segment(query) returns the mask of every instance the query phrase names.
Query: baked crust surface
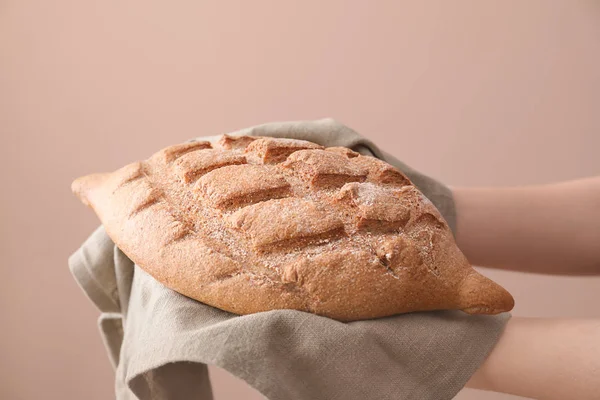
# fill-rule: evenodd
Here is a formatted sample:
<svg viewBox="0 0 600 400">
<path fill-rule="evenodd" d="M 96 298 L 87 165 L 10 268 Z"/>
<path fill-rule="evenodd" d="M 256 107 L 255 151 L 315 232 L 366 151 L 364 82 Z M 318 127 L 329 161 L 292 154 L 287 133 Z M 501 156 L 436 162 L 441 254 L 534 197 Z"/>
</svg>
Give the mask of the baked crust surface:
<svg viewBox="0 0 600 400">
<path fill-rule="evenodd" d="M 296 309 L 344 321 L 378 318 L 406 312 L 446 309 L 459 309 L 471 314 L 493 314 L 511 310 L 515 302 L 506 290 L 474 270 L 456 245 L 451 231 L 439 212 L 402 172 L 380 160 L 340 147 L 325 148 L 314 143 L 300 140 L 225 135 L 215 144 L 200 141 L 171 146 L 156 153 L 147 160 L 130 164 L 114 172 L 84 176 L 73 182 L 73 191 L 96 212 L 110 237 L 127 256 L 165 286 L 196 300 L 236 314 L 246 314 L 277 309 Z"/>
</svg>

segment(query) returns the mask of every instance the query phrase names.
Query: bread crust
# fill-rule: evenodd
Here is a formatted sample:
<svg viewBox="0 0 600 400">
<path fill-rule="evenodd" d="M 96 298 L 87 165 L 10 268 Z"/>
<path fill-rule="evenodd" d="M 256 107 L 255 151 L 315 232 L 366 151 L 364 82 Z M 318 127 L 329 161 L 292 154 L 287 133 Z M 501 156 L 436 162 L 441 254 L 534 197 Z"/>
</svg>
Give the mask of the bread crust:
<svg viewBox="0 0 600 400">
<path fill-rule="evenodd" d="M 437 209 L 410 181 L 403 173 L 385 162 L 341 147 L 326 148 L 307 141 L 261 137 L 223 135 L 218 142 L 193 142 L 165 148 L 144 161 L 133 163 L 111 173 L 87 175 L 74 181 L 72 189 L 83 202 L 94 209 L 112 240 L 130 259 L 167 287 L 206 304 L 237 314 L 247 314 L 278 309 L 296 309 L 343 321 L 363 320 L 416 311 L 458 309 L 473 314 L 494 314 L 511 310 L 515 304 L 512 296 L 502 287 L 475 271 L 456 245 L 451 231 Z"/>
</svg>

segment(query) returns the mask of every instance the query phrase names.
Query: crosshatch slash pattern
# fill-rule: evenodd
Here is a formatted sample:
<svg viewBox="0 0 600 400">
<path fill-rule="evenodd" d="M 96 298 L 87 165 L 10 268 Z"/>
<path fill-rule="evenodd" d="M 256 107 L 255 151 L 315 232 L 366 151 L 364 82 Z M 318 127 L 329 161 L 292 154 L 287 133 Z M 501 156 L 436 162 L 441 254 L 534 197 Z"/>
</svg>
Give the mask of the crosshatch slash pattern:
<svg viewBox="0 0 600 400">
<path fill-rule="evenodd" d="M 102 178 L 101 190 L 90 191 L 90 201 L 115 241 L 128 256 L 164 284 L 186 295 L 231 312 L 242 314 L 280 308 L 293 308 L 343 320 L 365 319 L 418 310 L 460 308 L 473 312 L 495 312 L 494 305 L 474 289 L 496 285 L 473 271 L 454 244 L 451 232 L 440 214 L 403 173 L 383 161 L 340 147 L 328 148 L 303 140 L 223 135 L 218 142 L 198 141 L 167 147 L 143 162 L 136 162 Z"/>
</svg>

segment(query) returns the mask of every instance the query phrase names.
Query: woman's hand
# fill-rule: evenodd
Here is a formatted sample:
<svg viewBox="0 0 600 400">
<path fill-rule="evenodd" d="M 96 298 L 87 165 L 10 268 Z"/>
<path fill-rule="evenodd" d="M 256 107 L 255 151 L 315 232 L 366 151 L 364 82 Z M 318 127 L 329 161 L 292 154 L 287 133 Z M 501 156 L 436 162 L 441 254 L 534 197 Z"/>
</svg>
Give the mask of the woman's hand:
<svg viewBox="0 0 600 400">
<path fill-rule="evenodd" d="M 492 352 L 476 373 L 471 378 L 465 387 L 494 391 L 543 400 L 557 400 L 570 399 L 587 400 L 598 399 L 600 395 L 600 320 L 537 318 L 527 318 L 513 317 L 508 323 L 502 336 Z"/>
<path fill-rule="evenodd" d="M 600 275 L 600 176 L 557 184 L 511 188 L 454 188 L 453 192 L 457 213 L 457 243 L 469 260 L 475 265 L 526 272 L 567 275 Z M 466 386 L 545 400 L 562 399 L 597 399 L 600 392 L 600 320 L 513 317 L 508 323 L 497 345 Z"/>
<path fill-rule="evenodd" d="M 556 184 L 509 188 L 452 188 L 457 218 L 457 244 L 473 265 L 537 273 L 569 275 L 600 275 L 600 176 Z"/>
</svg>

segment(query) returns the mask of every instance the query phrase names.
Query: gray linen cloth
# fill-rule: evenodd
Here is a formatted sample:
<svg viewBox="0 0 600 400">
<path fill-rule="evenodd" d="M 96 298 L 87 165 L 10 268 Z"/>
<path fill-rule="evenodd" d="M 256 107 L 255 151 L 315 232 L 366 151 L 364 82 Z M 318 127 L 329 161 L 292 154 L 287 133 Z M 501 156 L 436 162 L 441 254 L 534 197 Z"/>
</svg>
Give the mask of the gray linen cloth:
<svg viewBox="0 0 600 400">
<path fill-rule="evenodd" d="M 103 227 L 99 227 L 69 259 L 70 269 L 79 285 L 101 312 L 99 323 L 102 338 L 116 372 L 115 387 L 116 399 L 195 399 L 208 400 L 213 398 L 207 365 L 216 365 L 242 379 L 270 400 L 356 400 L 451 399 L 458 393 L 495 345 L 511 315 L 507 313 L 495 316 L 470 316 L 458 311 L 412 313 L 374 320 L 345 323 L 299 311 L 280 310 L 244 316 L 237 316 L 195 301 L 164 287 L 128 259 L 108 237 Z M 232 133 L 239 134 L 305 139 L 327 146 L 347 146 L 361 153 L 383 159 L 401 169 L 438 208 L 454 231 L 455 227 L 454 203 L 449 189 L 435 180 L 413 170 L 349 128 L 330 119 L 264 124 Z M 197 138 L 213 140 L 217 137 Z"/>
</svg>

